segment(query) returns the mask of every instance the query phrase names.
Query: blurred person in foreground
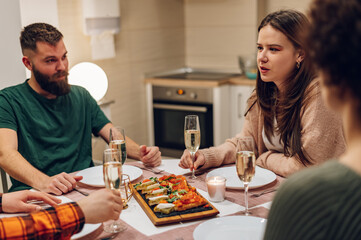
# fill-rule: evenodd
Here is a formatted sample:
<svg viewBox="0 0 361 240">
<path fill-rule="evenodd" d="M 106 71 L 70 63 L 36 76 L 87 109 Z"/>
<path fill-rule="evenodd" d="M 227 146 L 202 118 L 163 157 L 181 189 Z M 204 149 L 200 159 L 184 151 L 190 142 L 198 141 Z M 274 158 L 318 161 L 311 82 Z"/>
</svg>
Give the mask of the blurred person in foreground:
<svg viewBox="0 0 361 240">
<path fill-rule="evenodd" d="M 77 202 L 73 202 L 60 205 L 61 200 L 55 197 L 45 193 L 26 190 L 2 194 L 0 198 L 1 212 L 8 213 L 25 213 L 29 212 L 29 215 L 17 217 L 7 217 L 0 219 L 0 239 L 69 239 L 72 235 L 81 231 L 85 223 L 100 223 L 112 219 L 117 220 L 122 210 L 122 200 L 120 194 L 107 189 L 103 189 L 94 192 Z M 44 209 L 37 205 L 30 202 L 36 200 L 52 206 L 48 208 Z"/>
<path fill-rule="evenodd" d="M 310 54 L 320 72 L 322 87 L 322 96 L 327 106 L 342 115 L 347 145 L 346 152 L 341 156 L 320 166 L 302 171 L 288 179 L 281 187 L 274 199 L 269 215 L 264 239 L 275 239 L 279 240 L 286 239 L 300 240 L 317 239 L 343 239 L 352 240 L 361 238 L 361 135 L 361 77 L 360 72 L 361 60 L 360 56 L 361 48 L 361 0 L 315 0 L 311 3 L 309 16 L 312 25 L 306 39 L 309 46 Z"/>
<path fill-rule="evenodd" d="M 340 156 L 345 150 L 345 141 L 340 117 L 325 107 L 321 97 L 318 80 L 315 76 L 309 57 L 305 52 L 304 45 L 301 41 L 301 35 L 309 26 L 309 21 L 303 13 L 292 10 L 281 10 L 269 14 L 263 19 L 258 28 L 257 55 L 258 72 L 256 90 L 248 100 L 248 108 L 245 118 L 245 122 L 241 132 L 233 138 L 228 140 L 220 146 L 199 150 L 196 155 L 194 165 L 191 159 L 188 149 L 184 152 L 179 167 L 194 169 L 214 167 L 235 162 L 237 137 L 251 136 L 254 140 L 255 144 L 256 165 L 268 169 L 281 176 L 286 177 L 306 167 L 322 163 L 330 158 Z"/>
<path fill-rule="evenodd" d="M 83 87 L 68 85 L 68 64 L 67 51 L 63 41 L 63 35 L 54 27 L 45 23 L 35 23 L 25 27 L 21 33 L 20 40 L 23 56 L 22 61 L 26 68 L 31 71 L 31 77 L 21 84 L 0 90 L 0 166 L 11 176 L 12 186 L 10 191 L 16 191 L 32 187 L 42 191 L 59 195 L 71 191 L 82 177 L 67 174 L 93 166 L 91 141 L 92 135 L 100 136 L 109 143 L 109 130 L 113 125 L 101 110 L 97 103 Z M 128 157 L 140 160 L 145 164 L 151 166 L 161 165 L 161 154 L 158 147 L 152 147 L 140 146 L 127 136 L 126 141 Z"/>
</svg>

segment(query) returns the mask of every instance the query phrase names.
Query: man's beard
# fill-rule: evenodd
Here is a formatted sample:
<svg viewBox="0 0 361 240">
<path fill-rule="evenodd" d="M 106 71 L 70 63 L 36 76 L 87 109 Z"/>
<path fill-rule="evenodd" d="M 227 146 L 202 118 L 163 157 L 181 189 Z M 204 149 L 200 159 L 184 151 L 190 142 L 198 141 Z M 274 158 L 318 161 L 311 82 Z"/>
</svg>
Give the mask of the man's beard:
<svg viewBox="0 0 361 240">
<path fill-rule="evenodd" d="M 51 76 L 44 74 L 43 74 L 35 68 L 35 65 L 33 65 L 33 73 L 36 80 L 42 89 L 54 95 L 59 96 L 65 95 L 69 93 L 70 91 L 70 87 L 71 87 L 68 83 L 68 72 L 66 71 L 57 72 L 57 73 Z M 63 76 L 65 76 L 65 79 L 60 81 L 56 79 Z"/>
</svg>

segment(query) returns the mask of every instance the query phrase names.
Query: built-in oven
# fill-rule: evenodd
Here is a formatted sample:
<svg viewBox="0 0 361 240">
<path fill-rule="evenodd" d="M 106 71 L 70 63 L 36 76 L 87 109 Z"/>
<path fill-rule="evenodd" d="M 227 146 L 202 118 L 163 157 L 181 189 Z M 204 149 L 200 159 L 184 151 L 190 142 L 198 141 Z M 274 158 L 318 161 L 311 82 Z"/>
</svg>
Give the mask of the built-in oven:
<svg viewBox="0 0 361 240">
<path fill-rule="evenodd" d="M 155 145 L 159 147 L 163 156 L 180 157 L 185 149 L 184 140 L 184 120 L 186 115 L 198 115 L 200 124 L 201 134 L 201 141 L 200 148 L 206 148 L 214 145 L 213 136 L 213 92 L 211 88 L 191 87 L 179 87 L 157 86 L 153 86 L 152 90 L 153 94 L 153 113 L 154 131 L 156 134 L 154 135 Z"/>
</svg>

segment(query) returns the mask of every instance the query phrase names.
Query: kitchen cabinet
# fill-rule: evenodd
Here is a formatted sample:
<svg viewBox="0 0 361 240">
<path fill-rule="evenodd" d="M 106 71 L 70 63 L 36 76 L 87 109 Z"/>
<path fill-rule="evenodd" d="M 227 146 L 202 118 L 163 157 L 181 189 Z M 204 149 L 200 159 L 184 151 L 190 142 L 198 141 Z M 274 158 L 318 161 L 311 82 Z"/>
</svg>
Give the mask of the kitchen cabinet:
<svg viewBox="0 0 361 240">
<path fill-rule="evenodd" d="M 247 105 L 247 101 L 255 87 L 256 86 L 250 85 L 230 85 L 230 100 L 229 98 L 230 106 L 230 119 L 229 117 L 230 123 L 230 137 L 232 137 L 241 132 L 243 125 L 245 117 L 244 116 L 246 109 Z"/>
</svg>

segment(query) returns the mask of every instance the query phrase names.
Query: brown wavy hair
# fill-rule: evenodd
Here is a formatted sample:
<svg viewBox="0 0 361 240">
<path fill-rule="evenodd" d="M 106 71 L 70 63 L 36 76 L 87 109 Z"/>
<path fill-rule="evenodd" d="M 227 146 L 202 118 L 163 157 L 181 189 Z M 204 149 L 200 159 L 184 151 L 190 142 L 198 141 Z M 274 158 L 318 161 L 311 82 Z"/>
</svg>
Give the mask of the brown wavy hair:
<svg viewBox="0 0 361 240">
<path fill-rule="evenodd" d="M 358 116 L 361 120 L 361 91 L 360 68 L 361 62 L 360 58 L 361 46 L 361 2 L 358 0 L 314 0 L 310 7 L 309 15 L 313 21 L 306 39 L 309 50 L 310 56 L 318 68 L 327 73 L 327 78 L 322 82 L 326 85 L 336 86 L 344 92 L 352 94 L 354 100 L 357 105 Z"/>
<path fill-rule="evenodd" d="M 257 99 L 264 121 L 264 127 L 266 136 L 271 142 L 271 137 L 276 132 L 280 134 L 280 140 L 283 144 L 284 148 L 284 154 L 289 157 L 296 156 L 299 161 L 305 166 L 311 163 L 306 153 L 302 150 L 301 133 L 301 121 L 300 116 L 302 106 L 306 104 L 310 100 L 305 98 L 306 90 L 310 85 L 314 78 L 314 72 L 306 54 L 299 68 L 295 67 L 288 78 L 284 96 L 280 96 L 276 85 L 272 82 L 263 82 L 261 78 L 259 69 L 257 75 L 257 84 L 256 89 Z M 258 32 L 264 27 L 268 25 L 283 33 L 293 45 L 297 49 L 304 50 L 304 32 L 309 26 L 309 22 L 306 16 L 300 12 L 293 10 L 281 10 L 269 14 L 263 19 L 258 28 Z M 274 127 L 274 118 L 277 117 L 277 128 Z"/>
</svg>

